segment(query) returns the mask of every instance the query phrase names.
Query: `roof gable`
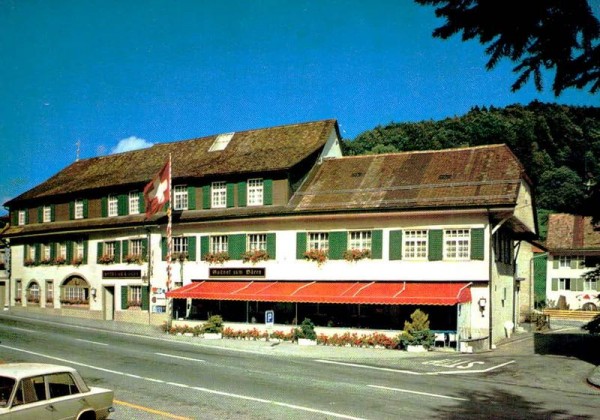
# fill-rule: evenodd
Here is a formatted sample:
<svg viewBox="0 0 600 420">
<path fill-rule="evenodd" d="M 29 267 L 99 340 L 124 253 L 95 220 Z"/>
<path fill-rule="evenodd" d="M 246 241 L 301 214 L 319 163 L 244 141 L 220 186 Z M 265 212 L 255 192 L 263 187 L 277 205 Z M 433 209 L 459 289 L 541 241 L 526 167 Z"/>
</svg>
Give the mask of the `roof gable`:
<svg viewBox="0 0 600 420">
<path fill-rule="evenodd" d="M 546 246 L 551 250 L 591 250 L 593 249 L 600 250 L 600 228 L 591 224 L 592 218 L 577 215 L 567 214 L 549 214 Z"/>
</svg>

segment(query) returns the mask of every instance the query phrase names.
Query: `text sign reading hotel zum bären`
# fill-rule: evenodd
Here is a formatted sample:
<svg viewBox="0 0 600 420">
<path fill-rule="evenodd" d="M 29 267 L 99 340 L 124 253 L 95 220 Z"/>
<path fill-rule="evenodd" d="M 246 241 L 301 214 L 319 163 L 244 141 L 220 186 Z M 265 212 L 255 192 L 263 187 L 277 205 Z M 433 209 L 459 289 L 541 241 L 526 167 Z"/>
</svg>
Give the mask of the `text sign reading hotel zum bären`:
<svg viewBox="0 0 600 420">
<path fill-rule="evenodd" d="M 251 277 L 260 278 L 264 278 L 266 273 L 266 268 L 209 268 L 209 277 L 213 278 L 232 277 L 238 277 L 246 278 Z"/>
</svg>

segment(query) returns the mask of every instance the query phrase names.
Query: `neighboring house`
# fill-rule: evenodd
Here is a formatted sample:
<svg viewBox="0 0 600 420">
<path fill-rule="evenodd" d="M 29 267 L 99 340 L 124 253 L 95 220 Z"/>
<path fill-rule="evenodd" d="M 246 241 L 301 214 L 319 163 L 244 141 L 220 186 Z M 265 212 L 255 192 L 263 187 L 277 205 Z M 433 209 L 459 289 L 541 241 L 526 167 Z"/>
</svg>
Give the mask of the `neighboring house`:
<svg viewBox="0 0 600 420">
<path fill-rule="evenodd" d="M 273 310 L 277 324 L 295 324 L 308 316 L 321 326 L 399 330 L 417 307 L 429 313 L 433 329 L 455 332 L 461 340 L 480 338 L 490 345 L 505 337 L 505 325 L 516 320 L 515 242 L 536 237 L 536 222 L 530 183 L 520 163 L 505 144 L 448 150 L 342 157 L 337 121 L 324 121 L 240 132 L 154 146 L 147 149 L 75 162 L 42 184 L 8 202 L 13 225 L 5 235 L 11 239 L 13 304 L 24 310 L 47 311 L 74 316 L 158 323 L 170 318 L 222 316 L 226 322 L 262 321 L 267 310 Z M 145 222 L 142 190 L 172 153 L 173 250 L 177 258 L 171 268 L 175 289 L 166 290 L 166 214 L 162 212 Z"/>
<path fill-rule="evenodd" d="M 538 242 L 530 241 L 520 241 L 517 254 L 516 271 L 517 288 L 516 293 L 517 323 L 529 322 L 532 311 L 536 308 L 537 302 L 545 297 L 545 287 L 546 263 L 547 255 L 545 246 Z M 542 292 L 540 296 L 540 289 Z"/>
<path fill-rule="evenodd" d="M 600 306 L 599 296 L 600 292 L 600 283 L 594 279 L 586 279 L 583 275 L 600 264 L 600 226 L 592 225 L 591 218 L 569 214 L 550 214 L 548 223 L 547 246 L 549 254 L 547 269 L 547 277 L 546 294 L 548 306 L 563 309 L 578 309 L 597 310 Z"/>
<path fill-rule="evenodd" d="M 0 217 L 0 310 L 8 309 L 10 298 L 9 292 L 10 290 L 9 286 L 10 260 L 10 253 L 9 242 L 3 236 L 4 232 L 9 228 L 8 217 Z"/>
</svg>

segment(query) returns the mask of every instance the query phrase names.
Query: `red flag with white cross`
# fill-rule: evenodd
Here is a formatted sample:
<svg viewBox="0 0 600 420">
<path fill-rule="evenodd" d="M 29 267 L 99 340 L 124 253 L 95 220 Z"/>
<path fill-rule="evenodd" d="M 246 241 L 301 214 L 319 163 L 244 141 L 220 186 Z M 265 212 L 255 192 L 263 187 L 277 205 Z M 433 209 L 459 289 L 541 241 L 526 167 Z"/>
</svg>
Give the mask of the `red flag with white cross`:
<svg viewBox="0 0 600 420">
<path fill-rule="evenodd" d="M 161 210 L 166 203 L 170 201 L 170 174 L 171 170 L 170 165 L 170 161 L 167 161 L 164 166 L 156 176 L 148 183 L 144 189 L 144 196 L 146 212 L 146 219 L 148 219 Z"/>
</svg>

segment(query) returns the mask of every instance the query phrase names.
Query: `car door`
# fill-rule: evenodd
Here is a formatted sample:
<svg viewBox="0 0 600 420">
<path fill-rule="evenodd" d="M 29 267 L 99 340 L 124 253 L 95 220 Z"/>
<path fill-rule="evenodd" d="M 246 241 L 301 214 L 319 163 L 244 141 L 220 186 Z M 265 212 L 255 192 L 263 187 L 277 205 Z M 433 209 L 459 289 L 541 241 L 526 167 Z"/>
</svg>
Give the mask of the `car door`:
<svg viewBox="0 0 600 420">
<path fill-rule="evenodd" d="M 25 378 L 19 381 L 13 401 L 10 410 L 9 419 L 14 420 L 46 419 L 50 417 L 47 408 L 47 403 L 43 376 L 36 376 L 38 377 Z"/>
<path fill-rule="evenodd" d="M 75 419 L 79 413 L 89 406 L 89 405 L 70 373 L 66 372 L 62 373 L 57 373 L 46 375 L 46 380 L 49 396 L 49 407 L 52 414 L 52 420 L 58 420 Z"/>
</svg>

